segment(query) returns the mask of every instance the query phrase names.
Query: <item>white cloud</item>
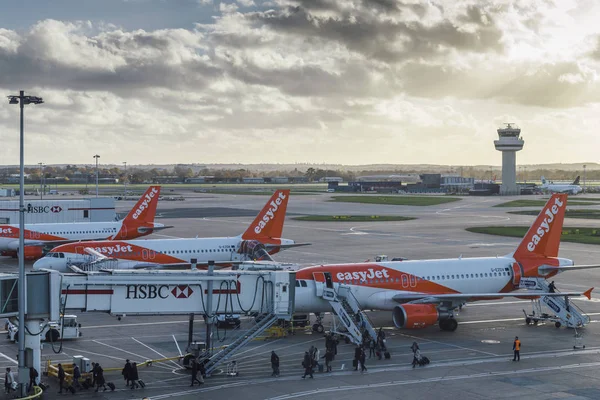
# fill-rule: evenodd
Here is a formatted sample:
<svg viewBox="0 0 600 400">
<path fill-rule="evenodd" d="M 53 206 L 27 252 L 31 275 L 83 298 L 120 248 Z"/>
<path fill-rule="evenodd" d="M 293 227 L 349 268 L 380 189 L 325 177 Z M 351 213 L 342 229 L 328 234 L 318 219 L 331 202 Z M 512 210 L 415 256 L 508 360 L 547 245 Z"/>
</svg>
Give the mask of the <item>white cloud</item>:
<svg viewBox="0 0 600 400">
<path fill-rule="evenodd" d="M 527 145 L 518 158 L 527 162 L 574 161 L 582 157 L 591 161 L 596 137 L 594 124 L 598 122 L 600 50 L 597 26 L 581 6 L 596 7 L 592 2 L 502 1 L 493 6 L 475 0 L 440 2 L 376 0 L 275 0 L 265 12 L 265 1 L 254 7 L 252 0 L 220 2 L 212 22 L 197 24 L 192 29 L 126 30 L 109 23 L 95 24 L 85 21 L 42 20 L 22 32 L 0 29 L 0 89 L 9 94 L 22 87 L 45 98 L 47 104 L 27 109 L 28 156 L 48 163 L 90 161 L 85 153 L 104 151 L 118 162 L 264 162 L 305 161 L 347 163 L 417 163 L 500 164 L 500 155 L 493 148 L 496 124 L 508 117 L 522 126 Z M 14 130 L 18 108 L 0 107 L 0 130 Z M 4 163 L 15 162 L 16 141 L 7 140 L 0 151 Z M 561 142 L 568 141 L 568 152 L 562 151 Z M 62 150 L 48 153 L 47 146 Z"/>
</svg>

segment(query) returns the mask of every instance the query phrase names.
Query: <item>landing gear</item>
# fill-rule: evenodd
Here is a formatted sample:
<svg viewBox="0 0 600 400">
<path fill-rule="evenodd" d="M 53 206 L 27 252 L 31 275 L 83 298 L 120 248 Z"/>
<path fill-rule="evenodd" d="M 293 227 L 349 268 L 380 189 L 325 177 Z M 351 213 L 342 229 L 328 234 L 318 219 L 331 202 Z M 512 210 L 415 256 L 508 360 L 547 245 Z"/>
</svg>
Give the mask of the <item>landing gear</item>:
<svg viewBox="0 0 600 400">
<path fill-rule="evenodd" d="M 450 319 L 441 320 L 439 323 L 440 329 L 444 331 L 448 331 L 452 332 L 456 330 L 458 325 L 458 322 L 453 318 L 448 318 Z"/>
<path fill-rule="evenodd" d="M 323 317 L 321 313 L 315 313 L 316 319 L 315 325 L 314 323 L 312 327 L 313 332 L 322 333 L 324 332 L 324 327 L 322 323 L 322 319 Z"/>
</svg>

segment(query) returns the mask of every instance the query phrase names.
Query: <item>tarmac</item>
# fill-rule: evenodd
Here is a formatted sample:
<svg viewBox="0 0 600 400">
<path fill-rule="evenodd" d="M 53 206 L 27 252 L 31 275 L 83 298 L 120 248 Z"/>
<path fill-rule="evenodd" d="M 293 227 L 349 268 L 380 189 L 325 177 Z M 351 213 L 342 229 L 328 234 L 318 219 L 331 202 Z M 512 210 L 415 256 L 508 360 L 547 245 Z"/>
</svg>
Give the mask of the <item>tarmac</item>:
<svg viewBox="0 0 600 400">
<path fill-rule="evenodd" d="M 445 398 L 478 399 L 526 398 L 531 399 L 600 399 L 600 381 L 597 371 L 600 366 L 599 299 L 572 300 L 591 316 L 592 323 L 581 331 L 586 349 L 575 349 L 574 331 L 549 324 L 526 325 L 522 310 L 531 308 L 530 300 L 510 299 L 470 303 L 458 314 L 459 328 L 454 332 L 445 332 L 434 326 L 419 330 L 394 329 L 390 312 L 369 312 L 375 326 L 384 328 L 392 357 L 388 360 L 368 359 L 366 373 L 352 371 L 353 345 L 340 343 L 331 373 L 314 373 L 314 379 L 302 379 L 302 357 L 311 345 L 316 345 L 324 356 L 325 341 L 322 335 L 301 329 L 289 337 L 253 341 L 234 357 L 238 364 L 239 377 L 227 376 L 224 369 L 206 379 L 204 386 L 190 387 L 190 374 L 175 361 L 139 368 L 139 375 L 147 384 L 145 389 L 127 389 L 119 371 L 106 373 L 107 380 L 115 383 L 118 390 L 96 393 L 89 391 L 57 395 L 58 382 L 53 378 L 42 377 L 51 386 L 43 398 L 52 399 L 61 397 L 107 399 L 331 399 L 440 399 Z M 304 222 L 287 218 L 283 236 L 313 245 L 284 251 L 274 257 L 279 260 L 307 265 L 336 262 L 360 262 L 379 254 L 412 259 L 488 256 L 507 254 L 514 250 L 520 239 L 468 233 L 465 227 L 483 225 L 529 225 L 536 217 L 506 214 L 513 209 L 490 207 L 512 198 L 472 197 L 438 206 L 416 207 L 327 202 L 331 194 L 291 195 L 287 215 L 321 214 L 330 215 L 366 214 L 415 216 L 416 220 L 397 222 Z M 126 358 L 136 362 L 178 355 L 187 345 L 188 319 L 180 316 L 146 317 L 127 317 L 119 321 L 106 313 L 78 314 L 84 336 L 78 340 L 64 341 L 60 354 L 55 354 L 50 344 L 44 344 L 43 360 L 68 363 L 74 355 L 83 355 L 107 368 L 122 367 Z M 175 226 L 153 237 L 235 236 L 243 232 L 266 201 L 267 196 L 183 193 L 187 201 L 159 203 L 159 222 Z M 584 290 L 599 284 L 599 270 L 583 270 L 559 275 L 555 280 L 558 290 Z M 560 256 L 573 259 L 578 264 L 598 264 L 599 246 L 562 243 Z M 16 367 L 17 345 L 4 340 L 0 342 L 0 367 Z M 410 345 L 414 340 L 419 343 L 423 354 L 431 358 L 431 365 L 412 369 Z M 270 354 L 273 349 L 280 356 L 280 378 L 271 377 Z M 522 341 L 521 362 L 512 362 L 512 341 L 516 335 Z M 216 345 L 226 345 L 236 333 L 220 330 L 215 333 Z M 16 260 L 1 258 L 0 272 L 16 272 Z M 198 316 L 194 325 L 194 340 L 204 340 L 204 324 Z M 565 225 L 598 226 L 597 220 L 567 220 Z M 120 212 L 130 209 L 134 201 L 121 201 L 117 203 Z M 244 318 L 242 329 L 252 322 Z"/>
</svg>

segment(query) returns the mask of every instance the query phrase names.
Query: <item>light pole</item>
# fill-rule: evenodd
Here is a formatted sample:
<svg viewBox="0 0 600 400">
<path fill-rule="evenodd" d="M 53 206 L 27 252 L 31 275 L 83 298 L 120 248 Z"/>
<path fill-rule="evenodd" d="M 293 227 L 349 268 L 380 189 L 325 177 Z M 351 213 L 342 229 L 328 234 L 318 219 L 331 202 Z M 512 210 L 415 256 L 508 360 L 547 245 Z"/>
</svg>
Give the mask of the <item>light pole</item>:
<svg viewBox="0 0 600 400">
<path fill-rule="evenodd" d="M 43 104 L 42 98 L 33 96 L 25 96 L 22 89 L 18 95 L 13 95 L 7 96 L 9 99 L 9 104 L 20 104 L 20 182 L 19 186 L 20 190 L 19 197 L 19 238 L 18 261 L 19 270 L 18 293 L 18 312 L 19 324 L 24 328 L 25 326 L 25 290 L 24 247 L 24 231 L 25 227 L 24 216 L 25 209 L 24 204 L 24 106 L 28 104 Z M 19 329 L 18 332 L 18 378 L 20 397 L 26 397 L 26 385 L 28 381 L 28 370 L 25 361 L 25 329 Z"/>
<path fill-rule="evenodd" d="M 583 168 L 583 179 L 584 183 L 583 186 L 584 186 L 583 188 L 583 192 L 586 193 L 586 166 L 584 163 Z"/>
<path fill-rule="evenodd" d="M 98 160 L 100 157 L 100 155 L 97 155 L 97 154 L 92 157 L 96 159 L 96 197 L 98 197 L 98 181 L 99 177 L 98 172 Z"/>
<path fill-rule="evenodd" d="M 127 193 L 127 162 L 123 162 L 125 171 L 124 178 L 124 198 L 126 197 Z"/>
<path fill-rule="evenodd" d="M 43 197 L 43 191 L 44 193 L 43 184 L 43 165 L 45 165 L 41 162 L 37 164 L 40 166 L 40 198 L 42 201 Z"/>
</svg>

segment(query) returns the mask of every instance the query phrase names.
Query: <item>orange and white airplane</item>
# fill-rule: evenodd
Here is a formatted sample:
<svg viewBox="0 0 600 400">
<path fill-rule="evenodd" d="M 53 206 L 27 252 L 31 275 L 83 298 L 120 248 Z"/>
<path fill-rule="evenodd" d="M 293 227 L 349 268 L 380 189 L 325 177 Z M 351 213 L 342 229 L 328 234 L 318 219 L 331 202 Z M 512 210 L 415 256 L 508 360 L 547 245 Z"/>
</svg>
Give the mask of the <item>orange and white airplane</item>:
<svg viewBox="0 0 600 400">
<path fill-rule="evenodd" d="M 199 266 L 205 266 L 210 260 L 222 267 L 230 266 L 248 259 L 262 259 L 268 256 L 267 252 L 273 254 L 284 248 L 306 245 L 296 244 L 293 240 L 281 238 L 290 190 L 277 190 L 267 202 L 265 206 L 244 233 L 235 237 L 155 239 L 122 241 L 82 242 L 61 245 L 55 248 L 34 264 L 34 269 L 51 269 L 63 272 L 70 271 L 68 265 L 80 265 L 92 263 L 101 268 L 103 262 L 108 269 L 109 262 L 111 269 L 176 268 L 190 267 L 193 258 Z"/>
<path fill-rule="evenodd" d="M 150 186 L 123 220 L 108 222 L 54 223 L 32 224 L 26 224 L 24 233 L 25 243 L 24 251 L 25 259 L 31 260 L 43 257 L 43 248 L 47 246 L 53 246 L 74 241 L 103 239 L 107 240 L 120 239 L 131 239 L 151 234 L 155 231 L 169 228 L 162 224 L 154 222 L 160 191 L 160 186 Z M 19 244 L 19 225 L 14 223 L 9 225 L 0 225 L 0 254 L 6 256 L 17 256 Z"/>
<path fill-rule="evenodd" d="M 353 294 L 363 309 L 391 310 L 395 326 L 399 328 L 420 328 L 439 323 L 441 329 L 451 331 L 456 329 L 455 309 L 470 301 L 495 299 L 506 297 L 536 298 L 540 296 L 590 296 L 592 289 L 582 293 L 550 293 L 546 291 L 512 292 L 523 288 L 548 287 L 537 283 L 562 272 L 581 269 L 596 268 L 600 265 L 575 266 L 572 260 L 557 257 L 567 201 L 567 194 L 554 194 L 545 206 L 514 253 L 500 257 L 444 259 L 370 263 L 340 264 L 316 266 L 299 270 L 296 275 L 297 283 L 295 290 L 295 312 L 319 313 L 331 311 L 331 304 L 317 294 L 325 288 L 336 289 L 341 284 L 350 286 Z"/>
</svg>

